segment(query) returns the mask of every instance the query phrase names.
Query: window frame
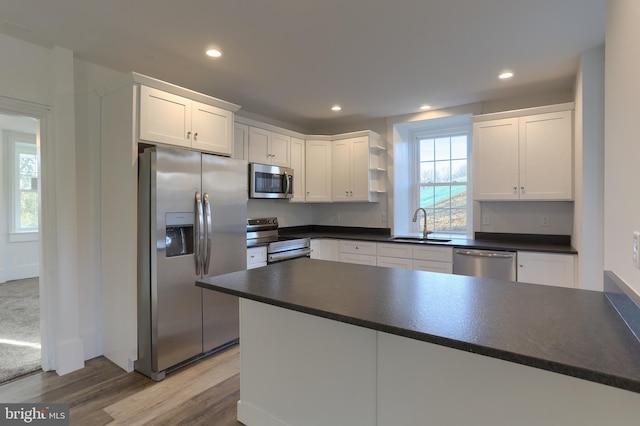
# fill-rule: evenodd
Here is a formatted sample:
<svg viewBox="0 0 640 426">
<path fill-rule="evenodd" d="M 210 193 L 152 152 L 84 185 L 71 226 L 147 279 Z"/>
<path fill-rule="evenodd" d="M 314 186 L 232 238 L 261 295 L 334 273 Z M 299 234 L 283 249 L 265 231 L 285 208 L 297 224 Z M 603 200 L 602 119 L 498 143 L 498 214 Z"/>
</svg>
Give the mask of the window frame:
<svg viewBox="0 0 640 426">
<path fill-rule="evenodd" d="M 9 232 L 9 242 L 18 242 L 37 241 L 40 228 L 40 219 L 38 216 L 38 223 L 36 227 L 32 228 L 22 228 L 20 222 L 20 197 L 22 192 L 33 192 L 37 193 L 38 205 L 40 204 L 40 187 L 41 175 L 40 164 L 36 134 L 11 130 L 4 130 L 2 134 L 7 154 L 8 154 L 5 162 L 7 169 L 9 190 L 9 194 L 11 205 L 8 210 Z M 38 183 L 36 190 L 22 190 L 19 188 L 20 182 L 19 169 L 17 165 L 18 158 L 21 153 L 27 153 L 36 157 L 37 176 L 36 178 Z"/>
<path fill-rule="evenodd" d="M 472 186 L 472 122 L 469 116 L 454 117 L 443 124 L 430 124 L 426 121 L 423 126 L 414 129 L 409 132 L 410 150 L 410 162 L 411 208 L 412 212 L 421 207 L 419 203 L 421 186 L 450 186 L 459 183 L 453 181 L 436 183 L 425 185 L 420 182 L 420 141 L 424 139 L 450 138 L 461 135 L 467 135 L 466 157 L 467 165 L 467 181 L 459 184 L 466 186 L 467 195 L 466 212 L 467 223 L 465 229 L 460 231 L 446 230 L 433 230 L 436 234 L 469 235 L 472 225 L 472 208 L 473 200 L 471 196 Z M 412 233 L 421 233 L 422 218 L 419 214 L 419 220 L 409 225 Z M 427 221 L 428 227 L 430 222 L 430 216 Z"/>
</svg>

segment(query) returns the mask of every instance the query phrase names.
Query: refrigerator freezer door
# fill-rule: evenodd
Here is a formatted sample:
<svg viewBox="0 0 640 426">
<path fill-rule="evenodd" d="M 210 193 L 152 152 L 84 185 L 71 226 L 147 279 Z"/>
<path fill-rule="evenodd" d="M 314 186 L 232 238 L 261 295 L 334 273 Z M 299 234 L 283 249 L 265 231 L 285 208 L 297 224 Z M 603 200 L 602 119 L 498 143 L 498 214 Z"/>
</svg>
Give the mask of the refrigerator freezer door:
<svg viewBox="0 0 640 426">
<path fill-rule="evenodd" d="M 205 277 L 214 276 L 246 269 L 246 210 L 248 190 L 247 163 L 244 161 L 203 154 L 202 159 L 202 191 L 209 201 L 210 217 L 205 219 L 205 223 L 211 222 L 208 237 L 210 250 L 205 249 L 205 253 L 210 251 L 208 262 L 208 272 Z M 203 351 L 206 352 L 239 338 L 239 298 L 203 289 Z"/>
<path fill-rule="evenodd" d="M 167 257 L 167 218 L 174 218 L 178 212 L 194 225 L 197 219 L 194 212 L 195 196 L 201 187 L 201 155 L 195 152 L 157 147 L 156 155 L 155 185 L 152 185 L 152 199 L 156 200 L 155 220 L 156 224 L 155 237 L 151 243 L 156 249 L 156 258 L 157 268 L 152 268 L 151 293 L 152 369 L 156 371 L 164 370 L 202 352 L 202 315 L 201 300 L 202 290 L 193 284 L 197 280 L 195 254 Z"/>
</svg>

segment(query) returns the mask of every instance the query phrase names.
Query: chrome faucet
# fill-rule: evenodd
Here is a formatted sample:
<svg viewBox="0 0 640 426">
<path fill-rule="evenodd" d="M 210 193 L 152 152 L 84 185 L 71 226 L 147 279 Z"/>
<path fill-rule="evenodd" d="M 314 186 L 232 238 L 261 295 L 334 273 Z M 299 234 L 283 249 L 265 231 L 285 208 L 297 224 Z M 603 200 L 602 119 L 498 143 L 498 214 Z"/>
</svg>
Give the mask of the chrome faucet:
<svg viewBox="0 0 640 426">
<path fill-rule="evenodd" d="M 415 210 L 412 220 L 412 222 L 416 223 L 418 216 L 418 214 L 421 210 L 423 213 L 423 239 L 427 239 L 429 234 L 433 232 L 427 229 L 427 214 L 425 209 L 421 207 Z"/>
</svg>

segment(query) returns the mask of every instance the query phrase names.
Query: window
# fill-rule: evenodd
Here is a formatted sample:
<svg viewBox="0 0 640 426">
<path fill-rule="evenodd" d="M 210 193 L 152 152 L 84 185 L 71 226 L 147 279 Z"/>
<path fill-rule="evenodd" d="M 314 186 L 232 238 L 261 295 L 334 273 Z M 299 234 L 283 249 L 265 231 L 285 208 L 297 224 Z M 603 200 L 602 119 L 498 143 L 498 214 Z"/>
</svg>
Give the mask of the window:
<svg viewBox="0 0 640 426">
<path fill-rule="evenodd" d="M 422 207 L 427 211 L 427 229 L 435 232 L 456 233 L 467 233 L 469 204 L 468 200 L 469 152 L 469 146 L 471 131 L 470 122 L 460 124 L 443 127 L 424 127 L 419 131 L 412 133 L 415 150 L 415 183 L 414 198 L 415 208 Z M 415 231 L 422 232 L 423 228 L 422 216 L 413 226 Z"/>
<path fill-rule="evenodd" d="M 36 136 L 32 134 L 9 131 L 4 131 L 4 139 L 9 142 L 11 163 L 9 169 L 11 173 L 12 200 L 13 204 L 11 211 L 12 219 L 12 233 L 31 233 L 38 232 L 38 226 L 39 196 L 38 192 L 39 184 L 39 172 L 36 141 Z"/>
</svg>

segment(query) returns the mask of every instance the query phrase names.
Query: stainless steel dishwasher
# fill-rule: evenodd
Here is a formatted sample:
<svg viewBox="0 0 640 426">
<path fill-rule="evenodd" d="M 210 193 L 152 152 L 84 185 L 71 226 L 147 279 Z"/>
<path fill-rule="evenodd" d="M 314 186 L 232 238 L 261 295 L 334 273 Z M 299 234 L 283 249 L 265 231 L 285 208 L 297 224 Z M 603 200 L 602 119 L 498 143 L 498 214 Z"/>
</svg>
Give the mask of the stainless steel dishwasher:
<svg viewBox="0 0 640 426">
<path fill-rule="evenodd" d="M 472 249 L 460 249 L 454 249 L 453 256 L 453 274 L 516 281 L 516 259 L 517 253 L 509 251 L 496 251 Z"/>
</svg>

